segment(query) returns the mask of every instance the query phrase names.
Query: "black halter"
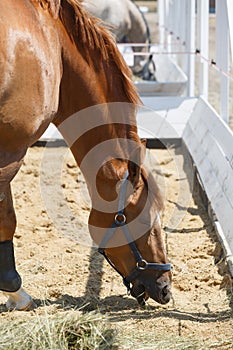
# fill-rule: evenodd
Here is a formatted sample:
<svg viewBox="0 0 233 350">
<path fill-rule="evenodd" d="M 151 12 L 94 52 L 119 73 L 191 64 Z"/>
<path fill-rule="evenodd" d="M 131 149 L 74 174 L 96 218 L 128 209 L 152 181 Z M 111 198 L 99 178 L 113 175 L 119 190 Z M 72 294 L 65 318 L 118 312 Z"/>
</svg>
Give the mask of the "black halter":
<svg viewBox="0 0 233 350">
<path fill-rule="evenodd" d="M 130 291 L 130 285 L 133 280 L 138 277 L 139 274 L 144 270 L 148 269 L 152 269 L 162 271 L 169 271 L 172 269 L 172 265 L 169 263 L 164 264 L 160 263 L 149 263 L 143 258 L 138 250 L 136 245 L 132 239 L 128 226 L 125 214 L 124 215 L 125 199 L 127 187 L 128 170 L 124 176 L 123 181 L 122 179 L 122 184 L 119 195 L 118 211 L 115 217 L 114 221 L 111 226 L 107 231 L 98 248 L 98 252 L 102 254 L 111 266 L 122 276 L 124 284 L 127 288 L 128 291 Z M 127 241 L 136 260 L 136 266 L 133 270 L 128 277 L 123 276 L 121 273 L 110 260 L 106 254 L 104 249 L 107 243 L 119 227 L 121 227 Z"/>
</svg>

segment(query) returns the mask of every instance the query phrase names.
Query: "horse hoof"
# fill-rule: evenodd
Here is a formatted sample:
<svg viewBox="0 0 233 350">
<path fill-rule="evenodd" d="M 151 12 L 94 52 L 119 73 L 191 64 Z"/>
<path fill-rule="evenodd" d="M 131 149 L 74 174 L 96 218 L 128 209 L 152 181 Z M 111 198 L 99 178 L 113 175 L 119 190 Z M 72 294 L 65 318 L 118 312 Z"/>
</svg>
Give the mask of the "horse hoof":
<svg viewBox="0 0 233 350">
<path fill-rule="evenodd" d="M 27 305 L 24 307 L 18 310 L 23 311 L 29 311 L 33 310 L 37 308 L 37 304 L 32 300 L 31 300 L 28 305 Z"/>
<path fill-rule="evenodd" d="M 6 304 L 6 306 L 9 312 L 10 311 L 16 310 L 19 311 L 30 311 L 36 309 L 37 307 L 36 303 L 31 299 L 26 305 L 24 304 L 18 304 L 18 305 L 10 298 L 9 298 Z"/>
<path fill-rule="evenodd" d="M 26 293 L 22 287 L 18 290 L 19 291 L 7 293 L 5 292 L 4 294 L 9 297 L 6 303 L 6 306 L 9 311 L 15 310 L 24 311 L 28 311 L 37 308 L 37 306 L 31 297 L 31 296 Z"/>
</svg>

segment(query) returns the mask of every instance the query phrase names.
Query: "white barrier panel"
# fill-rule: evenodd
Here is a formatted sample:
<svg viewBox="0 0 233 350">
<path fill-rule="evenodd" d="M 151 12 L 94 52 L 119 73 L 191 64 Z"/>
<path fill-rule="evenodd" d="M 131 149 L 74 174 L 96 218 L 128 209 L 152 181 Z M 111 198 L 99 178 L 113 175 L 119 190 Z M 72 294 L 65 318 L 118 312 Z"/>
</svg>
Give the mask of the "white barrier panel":
<svg viewBox="0 0 233 350">
<path fill-rule="evenodd" d="M 181 96 L 184 92 L 187 86 L 187 77 L 182 70 L 169 56 L 163 55 L 155 54 L 153 58 L 155 63 L 156 69 L 156 81 L 143 81 L 135 79 L 135 85 L 140 96 Z"/>
<path fill-rule="evenodd" d="M 153 59 L 156 69 L 155 76 L 157 81 L 151 81 L 143 80 L 140 78 L 134 77 L 135 85 L 138 91 L 141 96 L 182 96 L 187 86 L 187 76 L 171 57 L 166 54 L 160 53 L 160 47 L 156 45 L 150 45 L 150 51 L 153 55 Z M 118 44 L 118 48 L 125 60 L 128 66 L 132 67 L 134 64 L 134 54 L 132 47 L 127 46 L 127 44 Z M 145 55 L 145 62 L 147 58 L 147 55 Z M 133 43 L 132 46 L 136 46 Z"/>
<path fill-rule="evenodd" d="M 183 139 L 196 165 L 209 200 L 220 224 L 232 254 L 233 252 L 233 134 L 229 127 L 225 124 L 215 111 L 203 99 L 199 99 L 189 120 L 185 128 L 183 135 Z"/>
</svg>

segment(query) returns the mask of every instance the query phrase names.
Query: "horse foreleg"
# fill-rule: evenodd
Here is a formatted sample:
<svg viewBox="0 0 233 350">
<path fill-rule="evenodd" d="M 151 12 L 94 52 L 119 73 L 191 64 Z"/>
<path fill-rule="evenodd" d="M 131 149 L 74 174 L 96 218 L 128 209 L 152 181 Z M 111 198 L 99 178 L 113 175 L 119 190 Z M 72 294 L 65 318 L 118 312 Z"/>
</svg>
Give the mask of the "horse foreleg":
<svg viewBox="0 0 233 350">
<path fill-rule="evenodd" d="M 8 310 L 14 310 L 12 309 L 21 310 L 30 310 L 35 308 L 36 306 L 31 297 L 25 292 L 21 286 L 22 284 L 21 278 L 16 270 L 15 265 L 13 241 L 4 241 L 0 243 L 0 288 L 8 298 L 6 305 Z"/>
<path fill-rule="evenodd" d="M 16 269 L 15 264 L 14 250 L 13 241 L 12 241 L 16 226 L 16 219 L 14 210 L 13 205 L 11 192 L 10 185 L 1 186 L 0 182 L 0 290 L 4 292 L 9 298 L 6 304 L 7 308 L 20 310 L 31 309 L 35 307 L 31 297 L 26 293 L 24 291 L 21 286 L 22 284 L 21 278 Z"/>
</svg>

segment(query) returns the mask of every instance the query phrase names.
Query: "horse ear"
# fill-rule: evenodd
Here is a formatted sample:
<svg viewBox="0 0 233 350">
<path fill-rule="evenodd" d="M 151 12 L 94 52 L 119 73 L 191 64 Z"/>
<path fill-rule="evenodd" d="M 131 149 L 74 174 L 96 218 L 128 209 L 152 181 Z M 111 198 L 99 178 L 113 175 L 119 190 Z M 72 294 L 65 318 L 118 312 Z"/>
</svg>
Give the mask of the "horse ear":
<svg viewBox="0 0 233 350">
<path fill-rule="evenodd" d="M 138 183 L 140 178 L 141 168 L 142 165 L 145 157 L 145 153 L 146 149 L 145 146 L 146 140 L 142 140 L 140 145 L 134 149 L 130 157 L 130 160 L 128 161 L 128 165 L 129 179 L 133 185 L 135 187 Z"/>
</svg>

